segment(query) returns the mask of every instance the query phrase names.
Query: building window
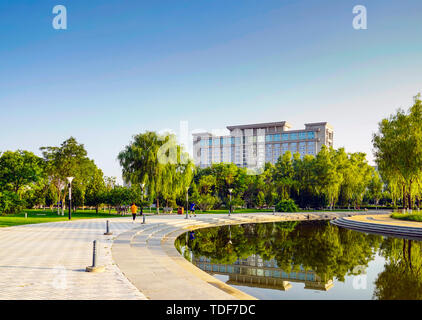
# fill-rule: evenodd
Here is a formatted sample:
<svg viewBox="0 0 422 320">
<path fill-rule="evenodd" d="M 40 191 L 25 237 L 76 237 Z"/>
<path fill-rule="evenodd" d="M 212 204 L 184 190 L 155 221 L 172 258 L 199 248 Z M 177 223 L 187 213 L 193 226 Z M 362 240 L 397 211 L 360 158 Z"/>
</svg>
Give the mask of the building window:
<svg viewBox="0 0 422 320">
<path fill-rule="evenodd" d="M 291 133 L 290 136 L 290 140 L 297 140 L 298 136 L 297 138 L 297 133 Z"/>
<path fill-rule="evenodd" d="M 307 136 L 306 132 L 300 132 L 299 135 L 299 139 L 301 139 L 302 140 L 307 138 Z"/>
<path fill-rule="evenodd" d="M 308 139 L 314 139 L 315 137 L 315 133 L 311 131 L 312 132 L 307 132 L 307 135 Z"/>
</svg>

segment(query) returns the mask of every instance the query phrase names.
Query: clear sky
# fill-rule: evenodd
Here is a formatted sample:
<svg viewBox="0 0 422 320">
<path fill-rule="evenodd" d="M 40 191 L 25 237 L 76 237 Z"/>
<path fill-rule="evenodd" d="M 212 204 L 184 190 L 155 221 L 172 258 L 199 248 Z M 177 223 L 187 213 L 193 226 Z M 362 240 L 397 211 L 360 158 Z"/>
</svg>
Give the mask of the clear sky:
<svg viewBox="0 0 422 320">
<path fill-rule="evenodd" d="M 344 146 L 349 152 L 364 151 L 372 159 L 371 137 L 379 121 L 400 107 L 409 108 L 414 95 L 422 90 L 422 0 L 296 0 L 147 0 L 0 0 L 0 150 L 27 149 L 39 154 L 39 146 L 58 145 L 72 135 L 85 145 L 89 155 L 107 175 L 121 177 L 121 171 L 116 156 L 135 134 L 148 130 L 173 129 L 177 134 L 180 121 L 188 121 L 190 130 L 198 129 L 211 130 L 231 125 L 286 120 L 293 124 L 293 129 L 301 129 L 306 122 L 328 121 L 335 129 L 334 147 Z M 368 30 L 355 30 L 352 25 L 354 5 L 366 5 L 368 16 Z M 60 4 L 67 7 L 67 30 L 56 30 L 52 27 L 53 7 Z"/>
</svg>

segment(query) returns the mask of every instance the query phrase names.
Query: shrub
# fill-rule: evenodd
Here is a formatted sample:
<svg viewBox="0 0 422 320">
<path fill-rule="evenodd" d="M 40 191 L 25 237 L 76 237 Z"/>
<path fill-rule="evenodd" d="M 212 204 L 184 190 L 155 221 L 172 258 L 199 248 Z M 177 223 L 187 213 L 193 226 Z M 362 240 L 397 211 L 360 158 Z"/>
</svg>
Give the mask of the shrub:
<svg viewBox="0 0 422 320">
<path fill-rule="evenodd" d="M 197 204 L 201 211 L 205 211 L 211 209 L 218 201 L 219 200 L 215 197 L 209 194 L 205 194 L 207 195 L 200 195 L 199 200 L 198 198 Z"/>
<path fill-rule="evenodd" d="M 23 208 L 24 202 L 25 201 L 20 200 L 18 195 L 15 193 L 7 191 L 2 191 L 4 192 L 0 192 L 0 213 L 14 213 L 18 212 Z"/>
<path fill-rule="evenodd" d="M 292 199 L 288 199 L 286 200 L 282 200 L 276 204 L 275 208 L 277 212 L 296 212 L 299 210 L 297 206 L 293 200 Z"/>
</svg>

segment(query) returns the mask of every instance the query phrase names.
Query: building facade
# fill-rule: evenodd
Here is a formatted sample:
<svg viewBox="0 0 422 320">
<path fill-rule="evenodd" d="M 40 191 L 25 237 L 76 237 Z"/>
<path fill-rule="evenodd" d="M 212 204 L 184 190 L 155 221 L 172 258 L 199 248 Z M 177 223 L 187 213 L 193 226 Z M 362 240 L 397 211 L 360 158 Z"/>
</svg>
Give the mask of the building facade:
<svg viewBox="0 0 422 320">
<path fill-rule="evenodd" d="M 275 289 L 284 291 L 288 290 L 292 287 L 291 282 L 296 283 L 305 283 L 304 289 L 327 291 L 332 288 L 334 284 L 333 280 L 324 274 L 319 275 L 312 270 L 306 270 L 300 265 L 297 271 L 290 271 L 286 272 L 279 267 L 275 259 L 265 260 L 258 255 L 254 254 L 245 259 L 239 259 L 233 264 L 225 264 L 213 263 L 210 258 L 204 257 L 192 257 L 192 263 L 204 271 L 212 275 L 216 274 L 228 276 L 227 284 L 232 285 L 250 286 L 255 287 Z"/>
<path fill-rule="evenodd" d="M 321 150 L 322 145 L 333 146 L 333 129 L 327 122 L 311 123 L 305 124 L 305 129 L 297 130 L 290 130 L 292 126 L 287 121 L 277 122 L 231 126 L 226 127 L 231 133 L 226 136 L 215 136 L 208 132 L 193 134 L 193 152 L 195 164 L 203 168 L 209 166 L 214 163 L 230 162 L 242 167 L 253 169 L 258 169 L 263 167 L 266 162 L 275 163 L 282 154 L 289 150 L 292 154 L 299 152 L 302 158 L 306 154 L 315 155 Z"/>
</svg>

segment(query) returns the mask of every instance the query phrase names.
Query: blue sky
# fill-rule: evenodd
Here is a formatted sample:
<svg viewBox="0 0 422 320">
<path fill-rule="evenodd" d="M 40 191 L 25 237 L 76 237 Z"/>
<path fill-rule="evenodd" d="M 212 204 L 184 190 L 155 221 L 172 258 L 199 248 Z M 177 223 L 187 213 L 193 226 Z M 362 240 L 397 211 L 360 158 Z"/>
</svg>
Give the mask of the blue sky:
<svg viewBox="0 0 422 320">
<path fill-rule="evenodd" d="M 28 149 L 39 154 L 39 147 L 59 144 L 72 135 L 85 145 L 89 154 L 107 175 L 120 177 L 120 168 L 115 158 L 134 134 L 149 130 L 173 129 L 177 133 L 180 121 L 189 121 L 189 129 L 211 130 L 237 124 L 287 120 L 298 130 L 307 122 L 327 121 L 335 128 L 334 147 L 345 146 L 347 151 L 364 151 L 372 159 L 371 136 L 380 120 L 401 107 L 409 107 L 415 94 L 422 91 L 421 73 L 422 69 L 422 0 L 387 1 L 269 0 L 165 0 L 134 1 L 112 0 L 37 0 L 0 0 L 0 150 Z M 368 30 L 353 30 L 353 7 L 358 4 L 365 5 L 368 11 Z M 59 3 L 67 8 L 68 30 L 54 30 L 52 8 Z"/>
</svg>

